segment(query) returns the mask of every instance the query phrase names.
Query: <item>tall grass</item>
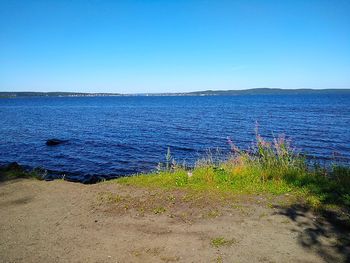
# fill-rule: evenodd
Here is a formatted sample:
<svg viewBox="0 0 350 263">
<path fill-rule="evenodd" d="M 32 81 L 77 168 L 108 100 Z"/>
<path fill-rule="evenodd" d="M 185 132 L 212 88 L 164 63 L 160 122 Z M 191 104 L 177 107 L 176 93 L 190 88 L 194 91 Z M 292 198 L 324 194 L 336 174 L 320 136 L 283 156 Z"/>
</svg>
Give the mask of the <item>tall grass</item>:
<svg viewBox="0 0 350 263">
<path fill-rule="evenodd" d="M 263 138 L 256 129 L 256 140 L 249 149 L 243 150 L 236 146 L 232 141 L 228 140 L 232 152 L 225 161 L 216 161 L 210 154 L 208 158 L 199 160 L 192 169 L 177 165 L 171 157 L 170 150 L 168 150 L 166 167 L 155 173 L 118 179 L 121 183 L 168 188 L 182 188 L 202 190 L 229 191 L 229 192 L 253 194 L 260 193 L 281 194 L 290 193 L 305 200 L 311 206 L 316 208 L 322 205 L 335 205 L 350 208 L 350 168 L 333 165 L 330 169 L 314 169 L 309 167 L 304 157 L 294 150 L 285 136 L 279 136 L 270 141 Z"/>
</svg>

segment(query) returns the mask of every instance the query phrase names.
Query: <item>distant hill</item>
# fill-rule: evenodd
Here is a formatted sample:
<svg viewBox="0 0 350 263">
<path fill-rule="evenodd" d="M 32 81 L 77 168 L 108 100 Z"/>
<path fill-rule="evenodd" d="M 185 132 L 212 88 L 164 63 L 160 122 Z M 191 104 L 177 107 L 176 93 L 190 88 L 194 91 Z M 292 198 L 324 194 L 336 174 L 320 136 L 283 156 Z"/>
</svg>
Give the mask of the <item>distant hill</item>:
<svg viewBox="0 0 350 263">
<path fill-rule="evenodd" d="M 249 95 L 286 95 L 309 94 L 350 94 L 350 89 L 288 89 L 266 88 L 254 88 L 256 89 L 236 90 L 211 90 L 191 92 L 175 93 L 148 93 L 130 94 L 108 93 L 88 93 L 66 92 L 0 92 L 0 98 L 29 97 L 81 97 L 104 96 L 226 96 Z"/>
<path fill-rule="evenodd" d="M 12 98 L 17 97 L 74 97 L 93 96 L 120 96 L 120 94 L 114 93 L 87 93 L 67 92 L 0 92 L 0 97 Z"/>
<path fill-rule="evenodd" d="M 256 89 L 238 90 L 212 90 L 192 92 L 186 93 L 189 95 L 195 95 L 203 96 L 205 95 L 209 96 L 227 95 L 225 96 L 234 95 L 285 95 L 308 94 L 350 94 L 350 89 L 288 89 L 266 88 L 254 88 Z"/>
</svg>

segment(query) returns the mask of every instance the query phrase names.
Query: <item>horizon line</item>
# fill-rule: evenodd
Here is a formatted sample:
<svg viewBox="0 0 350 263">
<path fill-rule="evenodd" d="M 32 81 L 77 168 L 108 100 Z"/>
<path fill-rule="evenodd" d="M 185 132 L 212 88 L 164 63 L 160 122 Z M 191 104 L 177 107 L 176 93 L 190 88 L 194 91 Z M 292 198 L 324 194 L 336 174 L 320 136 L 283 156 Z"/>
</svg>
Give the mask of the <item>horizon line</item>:
<svg viewBox="0 0 350 263">
<path fill-rule="evenodd" d="M 350 90 L 350 86 L 349 88 L 268 88 L 262 87 L 264 88 L 259 88 L 237 89 L 211 89 L 191 91 L 186 91 L 180 92 L 176 91 L 168 92 L 139 92 L 133 93 L 111 92 L 94 92 L 72 91 L 18 91 L 0 91 L 0 93 L 48 93 L 46 94 L 53 93 L 62 93 L 85 94 L 100 94 L 123 95 L 129 95 L 152 94 L 187 94 L 205 92 L 233 92 L 261 90 L 282 91 L 333 91 Z"/>
</svg>

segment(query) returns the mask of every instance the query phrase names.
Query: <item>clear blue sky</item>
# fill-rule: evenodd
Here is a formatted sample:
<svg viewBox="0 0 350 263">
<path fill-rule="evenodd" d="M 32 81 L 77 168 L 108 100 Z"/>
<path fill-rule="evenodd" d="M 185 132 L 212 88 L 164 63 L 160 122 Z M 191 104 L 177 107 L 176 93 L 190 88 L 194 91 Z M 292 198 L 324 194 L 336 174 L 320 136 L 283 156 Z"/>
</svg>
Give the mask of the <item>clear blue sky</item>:
<svg viewBox="0 0 350 263">
<path fill-rule="evenodd" d="M 0 91 L 74 91 L 97 92 L 121 92 L 126 93 L 145 92 L 189 91 L 211 89 L 241 89 L 263 87 L 296 88 L 350 88 L 350 0 L 289 0 L 193 1 L 188 0 L 98 1 L 63 1 L 0 0 Z"/>
</svg>

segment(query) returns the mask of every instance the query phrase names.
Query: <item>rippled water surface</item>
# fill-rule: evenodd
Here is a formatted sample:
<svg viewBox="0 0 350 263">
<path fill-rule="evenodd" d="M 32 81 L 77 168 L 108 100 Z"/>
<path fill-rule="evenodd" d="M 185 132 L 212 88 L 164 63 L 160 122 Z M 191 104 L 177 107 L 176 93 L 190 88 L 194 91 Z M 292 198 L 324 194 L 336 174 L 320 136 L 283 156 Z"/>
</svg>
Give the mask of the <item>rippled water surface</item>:
<svg viewBox="0 0 350 263">
<path fill-rule="evenodd" d="M 283 132 L 292 140 L 292 144 L 304 153 L 315 157 L 322 161 L 335 157 L 345 163 L 350 162 L 350 95 L 344 95 L 256 95 L 258 96 L 162 97 L 60 97 L 0 99 L 0 164 L 15 161 L 32 167 L 40 166 L 50 170 L 70 173 L 71 178 L 79 180 L 90 175 L 98 175 L 106 177 L 122 175 L 151 170 L 155 168 L 158 162 L 164 162 L 164 156 L 168 146 L 177 161 L 191 163 L 205 153 L 208 148 L 220 148 L 223 152 L 228 151 L 227 137 L 230 137 L 237 145 L 247 148 L 254 139 L 255 120 L 259 123 L 261 135 L 271 137 Z M 68 142 L 58 146 L 50 147 L 45 145 L 45 141 L 51 138 L 67 139 Z"/>
</svg>

